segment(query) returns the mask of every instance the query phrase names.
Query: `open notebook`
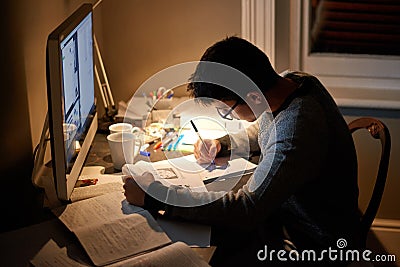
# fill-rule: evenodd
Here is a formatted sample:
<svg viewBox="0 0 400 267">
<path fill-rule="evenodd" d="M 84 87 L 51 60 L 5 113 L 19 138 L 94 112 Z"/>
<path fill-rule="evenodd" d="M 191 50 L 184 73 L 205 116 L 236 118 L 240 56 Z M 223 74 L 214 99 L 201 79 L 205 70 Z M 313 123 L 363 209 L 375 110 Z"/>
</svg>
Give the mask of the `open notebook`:
<svg viewBox="0 0 400 267">
<path fill-rule="evenodd" d="M 190 186 L 192 191 L 207 191 L 204 185 L 213 181 L 218 178 L 224 178 L 235 177 L 253 172 L 257 165 L 243 158 L 238 158 L 230 160 L 226 158 L 222 159 L 217 159 L 215 165 L 204 164 L 198 164 L 193 154 L 190 155 L 156 162 L 151 163 L 144 161 L 139 161 L 134 164 L 128 164 L 124 166 L 122 171 L 126 175 L 141 175 L 145 172 L 150 172 L 154 175 L 155 179 L 167 186 L 172 185 L 180 185 L 184 184 Z"/>
<path fill-rule="evenodd" d="M 117 191 L 76 202 L 51 210 L 69 230 L 74 233 L 90 259 L 89 265 L 102 266 L 112 264 L 112 266 L 190 266 L 209 266 L 197 254 L 190 250 L 189 246 L 181 242 L 175 244 L 148 211 L 136 206 L 130 205 L 121 191 Z M 60 248 L 55 244 L 50 244 L 48 248 L 33 259 L 32 264 L 36 266 L 89 266 L 86 264 L 80 265 L 81 260 L 74 257 L 64 248 Z M 82 260 L 87 260 L 85 256 Z"/>
</svg>

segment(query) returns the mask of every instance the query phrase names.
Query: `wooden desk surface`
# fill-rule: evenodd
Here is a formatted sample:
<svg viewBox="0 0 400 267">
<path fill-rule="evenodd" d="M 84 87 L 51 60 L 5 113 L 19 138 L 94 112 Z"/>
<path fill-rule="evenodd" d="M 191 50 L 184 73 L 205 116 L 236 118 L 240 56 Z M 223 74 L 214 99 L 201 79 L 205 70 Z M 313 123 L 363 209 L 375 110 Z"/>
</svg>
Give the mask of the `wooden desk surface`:
<svg viewBox="0 0 400 267">
<path fill-rule="evenodd" d="M 105 173 L 108 174 L 119 172 L 119 171 L 114 169 L 108 143 L 106 138 L 107 134 L 101 134 L 97 133 L 85 163 L 85 166 L 105 166 Z M 161 148 L 157 149 L 158 150 L 153 150 L 154 143 L 146 150 L 150 152 L 150 161 L 153 162 L 164 160 L 167 158 L 164 152 Z M 191 153 L 185 152 L 183 153 L 179 151 L 168 151 L 168 157 L 171 158 L 178 157 L 190 154 Z M 149 161 L 148 157 L 139 155 L 135 159 L 135 161 L 144 160 Z"/>
<path fill-rule="evenodd" d="M 55 217 L 38 224 L 8 232 L 0 233 L 0 257 L 2 266 L 30 266 L 29 262 L 49 240 L 54 240 L 59 247 L 67 247 L 71 244 L 81 246 L 75 235 L 67 229 L 63 223 Z M 95 138 L 86 161 L 86 166 L 105 166 L 105 173 L 109 174 L 119 172 L 114 169 L 108 145 L 105 134 L 96 134 Z M 209 262 L 216 248 L 217 247 L 211 247 L 207 248 L 193 248 L 199 255 Z M 165 159 L 165 155 L 161 149 L 155 151 L 151 149 L 151 161 L 157 161 Z"/>
<path fill-rule="evenodd" d="M 0 234 L 0 257 L 2 266 L 30 266 L 29 262 L 40 250 L 48 241 L 53 240 L 61 247 L 66 247 L 70 244 L 79 243 L 76 238 L 65 226 L 62 222 L 57 219 L 52 219 L 38 224 L 12 231 Z"/>
</svg>

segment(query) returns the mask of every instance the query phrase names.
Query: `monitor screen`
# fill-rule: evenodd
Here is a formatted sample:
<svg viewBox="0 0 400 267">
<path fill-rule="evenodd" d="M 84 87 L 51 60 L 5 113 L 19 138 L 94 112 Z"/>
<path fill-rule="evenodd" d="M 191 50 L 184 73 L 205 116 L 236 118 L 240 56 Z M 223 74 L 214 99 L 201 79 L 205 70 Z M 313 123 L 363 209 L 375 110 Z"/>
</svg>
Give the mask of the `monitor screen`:
<svg viewBox="0 0 400 267">
<path fill-rule="evenodd" d="M 61 72 L 63 85 L 63 106 L 65 129 L 67 136 L 67 147 L 73 146 L 72 142 L 80 139 L 81 134 L 84 134 L 89 122 L 88 118 L 94 106 L 94 88 L 93 65 L 93 50 L 92 27 L 92 15 L 90 12 L 60 43 L 61 56 L 62 60 Z M 70 165 L 75 151 L 66 149 L 66 156 L 67 165 Z"/>
<path fill-rule="evenodd" d="M 52 167 L 58 197 L 63 200 L 68 200 L 82 168 L 97 129 L 97 125 L 94 90 L 94 68 L 93 45 L 93 29 L 92 8 L 91 4 L 84 4 L 79 8 L 49 35 L 47 45 L 47 74 L 49 119 L 50 137 L 52 152 Z"/>
</svg>

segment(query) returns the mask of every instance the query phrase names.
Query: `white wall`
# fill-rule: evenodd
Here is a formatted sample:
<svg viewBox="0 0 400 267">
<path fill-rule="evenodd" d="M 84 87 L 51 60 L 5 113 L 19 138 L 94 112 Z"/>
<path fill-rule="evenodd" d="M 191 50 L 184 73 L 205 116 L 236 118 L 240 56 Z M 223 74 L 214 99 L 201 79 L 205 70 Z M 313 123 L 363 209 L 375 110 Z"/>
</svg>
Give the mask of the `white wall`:
<svg viewBox="0 0 400 267">
<path fill-rule="evenodd" d="M 160 0 L 143 1 L 139 0 L 119 0 L 117 1 L 103 1 L 98 7 L 102 15 L 102 26 L 103 42 L 99 44 L 102 50 L 104 60 L 115 99 L 118 103 L 119 99 L 127 102 L 139 86 L 151 76 L 167 67 L 184 62 L 199 60 L 205 49 L 217 41 L 231 35 L 240 35 L 241 9 L 241 0 L 174 0 L 170 1 Z"/>
</svg>

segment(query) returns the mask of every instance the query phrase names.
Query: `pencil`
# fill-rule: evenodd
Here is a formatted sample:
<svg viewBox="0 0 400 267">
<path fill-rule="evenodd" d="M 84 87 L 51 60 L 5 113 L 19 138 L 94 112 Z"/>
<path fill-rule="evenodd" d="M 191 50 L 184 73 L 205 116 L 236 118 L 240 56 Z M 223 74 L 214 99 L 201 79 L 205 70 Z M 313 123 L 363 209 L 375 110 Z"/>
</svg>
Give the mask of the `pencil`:
<svg viewBox="0 0 400 267">
<path fill-rule="evenodd" d="M 190 122 L 199 139 L 200 139 L 208 154 L 210 155 L 210 153 L 209 149 L 200 135 L 197 128 L 192 120 L 190 120 Z M 211 162 L 211 164 L 215 164 L 214 158 Z"/>
</svg>

